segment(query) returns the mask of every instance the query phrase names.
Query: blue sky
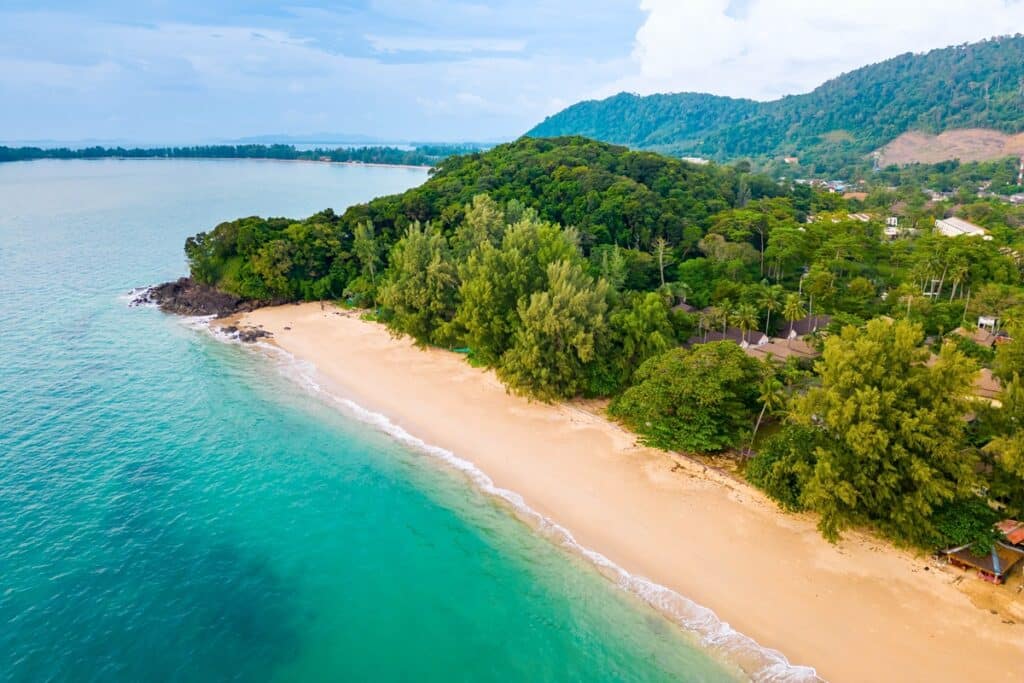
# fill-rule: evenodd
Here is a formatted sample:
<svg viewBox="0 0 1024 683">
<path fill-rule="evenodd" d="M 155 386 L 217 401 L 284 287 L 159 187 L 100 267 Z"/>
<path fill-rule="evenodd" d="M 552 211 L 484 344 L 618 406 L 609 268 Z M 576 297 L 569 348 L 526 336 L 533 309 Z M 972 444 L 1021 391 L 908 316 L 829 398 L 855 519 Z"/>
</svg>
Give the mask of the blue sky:
<svg viewBox="0 0 1024 683">
<path fill-rule="evenodd" d="M 827 4 L 816 0 L 507 0 L 350 0 L 341 2 L 249 0 L 0 0 L 0 140 L 121 140 L 133 142 L 199 142 L 265 134 L 355 133 L 397 140 L 489 140 L 514 138 L 544 117 L 577 100 L 627 90 L 641 93 L 692 90 L 765 99 L 807 90 L 842 71 L 906 51 L 926 49 L 1024 29 L 1024 5 L 1018 0 L 851 0 Z"/>
</svg>

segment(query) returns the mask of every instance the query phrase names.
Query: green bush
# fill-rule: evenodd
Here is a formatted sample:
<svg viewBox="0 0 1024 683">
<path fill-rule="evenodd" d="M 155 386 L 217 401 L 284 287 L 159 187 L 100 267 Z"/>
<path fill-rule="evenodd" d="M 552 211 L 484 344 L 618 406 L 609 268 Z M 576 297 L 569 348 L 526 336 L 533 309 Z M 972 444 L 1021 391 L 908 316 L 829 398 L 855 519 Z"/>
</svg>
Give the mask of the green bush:
<svg viewBox="0 0 1024 683">
<path fill-rule="evenodd" d="M 785 425 L 782 430 L 766 439 L 757 455 L 747 464 L 745 475 L 748 480 L 764 492 L 786 510 L 799 511 L 805 509 L 801 501 L 803 485 L 814 466 L 814 451 L 819 435 L 815 429 L 793 425 Z"/>
</svg>

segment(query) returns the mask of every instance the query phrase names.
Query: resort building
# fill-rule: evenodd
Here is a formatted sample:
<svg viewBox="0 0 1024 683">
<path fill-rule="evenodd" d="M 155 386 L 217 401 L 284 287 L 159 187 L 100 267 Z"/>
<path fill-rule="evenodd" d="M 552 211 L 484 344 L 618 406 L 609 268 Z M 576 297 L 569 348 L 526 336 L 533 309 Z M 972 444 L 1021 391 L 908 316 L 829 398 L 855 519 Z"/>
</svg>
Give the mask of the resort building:
<svg viewBox="0 0 1024 683">
<path fill-rule="evenodd" d="M 1024 560 L 1024 552 L 1005 544 L 996 543 L 990 552 L 978 555 L 970 545 L 948 550 L 945 553 L 951 565 L 965 569 L 975 569 L 981 579 L 998 584 L 1003 583 L 1017 564 Z"/>
<path fill-rule="evenodd" d="M 831 316 L 825 315 L 819 315 L 815 316 L 808 316 L 799 320 L 793 321 L 786 326 L 787 336 L 788 339 L 794 339 L 807 336 L 815 332 L 828 326 L 832 320 Z"/>
<path fill-rule="evenodd" d="M 946 237 L 958 237 L 962 236 L 973 237 L 980 237 L 985 240 L 993 239 L 986 229 L 959 218 L 953 217 L 935 220 L 935 230 Z"/>
<path fill-rule="evenodd" d="M 815 348 L 805 341 L 801 339 L 784 340 L 780 339 L 772 339 L 765 344 L 749 345 L 743 350 L 750 356 L 762 360 L 775 360 L 783 362 L 792 357 L 811 360 L 820 355 Z"/>
</svg>

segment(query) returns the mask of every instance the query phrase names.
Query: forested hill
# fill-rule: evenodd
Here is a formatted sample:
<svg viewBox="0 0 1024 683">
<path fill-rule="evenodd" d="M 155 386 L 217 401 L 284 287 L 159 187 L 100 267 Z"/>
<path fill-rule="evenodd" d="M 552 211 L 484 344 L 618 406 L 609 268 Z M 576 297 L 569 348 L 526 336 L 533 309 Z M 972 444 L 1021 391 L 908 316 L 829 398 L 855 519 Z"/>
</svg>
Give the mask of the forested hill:
<svg viewBox="0 0 1024 683">
<path fill-rule="evenodd" d="M 361 274 L 357 233 L 370 223 L 380 260 L 411 224 L 418 221 L 451 236 L 464 220 L 467 205 L 478 195 L 485 194 L 503 206 L 510 202 L 548 222 L 576 228 L 584 252 L 605 244 L 616 244 L 646 253 L 658 236 L 692 249 L 709 226 L 710 217 L 740 202 L 781 195 L 785 191 L 767 177 L 740 173 L 731 168 L 697 166 L 666 157 L 575 137 L 543 140 L 527 138 L 484 152 L 447 158 L 439 163 L 429 181 L 400 195 L 384 197 L 352 207 L 340 216 L 328 211 L 299 222 L 283 219 L 248 218 L 224 224 L 190 239 L 186 248 L 195 278 L 247 299 L 312 299 L 341 296 Z"/>
<path fill-rule="evenodd" d="M 721 160 L 742 157 L 795 156 L 824 170 L 833 169 L 865 156 L 908 130 L 936 133 L 951 129 L 975 127 L 1014 133 L 1024 131 L 1024 36 L 1017 35 L 917 54 L 907 54 L 839 76 L 810 92 L 764 103 L 693 93 L 641 96 L 623 93 L 601 101 L 580 102 L 549 118 L 527 133 L 531 136 L 582 135 L 619 144 L 682 155 L 696 155 Z"/>
</svg>

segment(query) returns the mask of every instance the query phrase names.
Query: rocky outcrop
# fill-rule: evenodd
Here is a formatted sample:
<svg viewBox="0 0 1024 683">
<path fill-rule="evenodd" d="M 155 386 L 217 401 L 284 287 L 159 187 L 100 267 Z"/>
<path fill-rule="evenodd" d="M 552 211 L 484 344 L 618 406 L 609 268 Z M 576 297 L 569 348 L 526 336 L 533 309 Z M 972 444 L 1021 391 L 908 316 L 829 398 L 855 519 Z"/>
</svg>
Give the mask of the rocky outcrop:
<svg viewBox="0 0 1024 683">
<path fill-rule="evenodd" d="M 260 339 L 273 337 L 270 332 L 258 327 L 239 327 L 231 325 L 222 328 L 222 332 L 244 343 L 254 343 Z"/>
<path fill-rule="evenodd" d="M 246 300 L 221 291 L 208 285 L 194 282 L 191 278 L 184 277 L 174 281 L 151 287 L 143 291 L 132 300 L 131 305 L 157 304 L 164 312 L 190 316 L 214 316 L 221 318 L 237 313 L 250 311 L 262 306 L 281 302 L 269 302 Z"/>
</svg>

